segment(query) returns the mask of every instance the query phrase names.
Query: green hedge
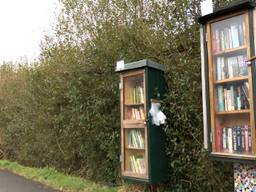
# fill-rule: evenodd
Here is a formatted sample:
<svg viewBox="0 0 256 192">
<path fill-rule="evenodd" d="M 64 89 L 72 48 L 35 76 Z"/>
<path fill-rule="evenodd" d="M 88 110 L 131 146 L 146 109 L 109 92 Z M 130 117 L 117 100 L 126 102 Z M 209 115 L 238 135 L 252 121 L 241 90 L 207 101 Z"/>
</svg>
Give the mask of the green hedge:
<svg viewBox="0 0 256 192">
<path fill-rule="evenodd" d="M 26 165 L 41 167 L 50 166 L 67 173 L 72 173 L 97 181 L 115 184 L 120 182 L 119 170 L 120 133 L 118 75 L 114 72 L 116 60 L 123 59 L 128 62 L 146 58 L 164 64 L 166 68 L 166 78 L 168 85 L 168 92 L 163 106 L 168 119 L 165 129 L 168 137 L 166 152 L 169 159 L 169 171 L 170 179 L 163 187 L 175 192 L 182 191 L 231 191 L 233 182 L 232 166 L 228 164 L 214 163 L 209 161 L 203 147 L 200 63 L 199 28 L 197 21 L 199 6 L 199 1 L 170 1 L 169 3 L 133 0 L 119 1 L 106 1 L 102 0 L 95 3 L 85 0 L 62 0 L 62 9 L 57 27 L 55 37 L 48 37 L 44 40 L 40 61 L 32 66 L 13 67 L 9 64 L 2 65 L 0 71 L 1 75 L 0 88 L 0 126 L 1 138 L 0 146 L 5 158 L 18 161 Z"/>
</svg>

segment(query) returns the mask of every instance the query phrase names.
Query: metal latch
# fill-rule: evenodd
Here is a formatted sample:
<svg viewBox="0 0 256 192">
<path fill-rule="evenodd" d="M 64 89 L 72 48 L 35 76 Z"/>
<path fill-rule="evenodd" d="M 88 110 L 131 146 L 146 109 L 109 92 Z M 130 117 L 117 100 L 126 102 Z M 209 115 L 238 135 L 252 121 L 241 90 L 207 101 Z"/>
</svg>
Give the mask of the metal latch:
<svg viewBox="0 0 256 192">
<path fill-rule="evenodd" d="M 246 60 L 246 63 L 249 67 L 252 63 L 252 61 L 256 59 L 256 56 L 251 57 L 250 59 Z"/>
</svg>

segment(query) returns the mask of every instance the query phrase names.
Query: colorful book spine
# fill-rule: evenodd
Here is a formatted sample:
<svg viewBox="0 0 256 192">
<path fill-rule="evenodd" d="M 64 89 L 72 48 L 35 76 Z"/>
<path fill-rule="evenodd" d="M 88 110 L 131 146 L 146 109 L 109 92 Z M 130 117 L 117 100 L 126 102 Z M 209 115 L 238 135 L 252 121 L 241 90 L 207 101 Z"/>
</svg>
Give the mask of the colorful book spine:
<svg viewBox="0 0 256 192">
<path fill-rule="evenodd" d="M 217 128 L 217 148 L 216 146 L 217 150 L 218 151 L 222 151 L 223 147 L 222 140 L 222 130 L 219 126 L 219 128 Z"/>
<path fill-rule="evenodd" d="M 229 153 L 232 153 L 233 151 L 233 147 L 232 134 L 233 136 L 232 132 L 232 128 L 228 128 L 228 140 L 227 138 L 228 142 L 228 149 Z"/>
<path fill-rule="evenodd" d="M 237 24 L 233 24 L 232 26 L 231 24 L 231 33 L 232 39 L 231 37 L 232 41 L 232 47 L 235 48 L 240 46 L 239 39 L 238 25 Z"/>
<path fill-rule="evenodd" d="M 223 91 L 224 93 L 223 86 L 218 86 L 217 90 L 218 88 L 218 99 L 219 109 L 220 113 L 222 111 L 224 111 L 224 98 Z"/>
<path fill-rule="evenodd" d="M 217 65 L 217 80 L 221 80 L 222 78 L 222 68 L 223 70 L 222 65 L 222 57 L 217 57 L 216 61 L 217 63 L 216 67 Z"/>
<path fill-rule="evenodd" d="M 130 168 L 131 172 L 141 174 L 145 174 L 146 172 L 145 161 L 143 157 L 141 156 L 136 156 L 132 155 L 134 156 L 130 156 Z"/>
<path fill-rule="evenodd" d="M 227 148 L 227 128 L 224 127 L 222 130 L 222 140 L 223 138 L 222 142 L 223 146 L 223 150 L 226 150 Z"/>
<path fill-rule="evenodd" d="M 245 151 L 248 152 L 249 150 L 249 145 L 248 132 L 248 127 L 246 124 L 244 128 L 245 142 Z"/>
<path fill-rule="evenodd" d="M 232 131 L 233 133 L 233 138 L 232 136 L 233 142 L 233 150 L 236 151 L 237 151 L 237 131 L 236 133 L 237 129 L 235 126 Z"/>
<path fill-rule="evenodd" d="M 216 131 L 217 136 L 216 137 L 216 150 L 218 151 L 222 151 L 230 153 L 251 153 L 252 149 L 252 142 L 251 129 L 247 124 L 243 126 L 224 127 L 222 128 L 218 127 Z"/>
<path fill-rule="evenodd" d="M 250 153 L 252 150 L 252 132 L 250 127 L 248 127 L 248 147 Z"/>
<path fill-rule="evenodd" d="M 239 127 L 237 127 L 237 151 L 241 152 L 241 128 Z"/>
<path fill-rule="evenodd" d="M 244 128 L 241 128 L 241 152 L 244 152 L 245 150 L 245 132 Z"/>
</svg>

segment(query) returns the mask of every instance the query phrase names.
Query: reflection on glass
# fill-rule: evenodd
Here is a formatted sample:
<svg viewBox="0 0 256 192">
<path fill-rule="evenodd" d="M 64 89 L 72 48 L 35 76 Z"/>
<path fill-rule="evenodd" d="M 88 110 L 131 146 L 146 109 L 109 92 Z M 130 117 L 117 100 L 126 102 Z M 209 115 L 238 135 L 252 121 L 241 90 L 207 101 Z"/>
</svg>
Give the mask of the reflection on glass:
<svg viewBox="0 0 256 192">
<path fill-rule="evenodd" d="M 144 137 L 144 130 L 142 129 L 128 129 L 127 132 L 127 142 L 128 148 L 140 149 L 144 149 L 145 148 Z"/>
<path fill-rule="evenodd" d="M 242 81 L 238 82 L 234 82 L 220 85 L 217 85 L 215 89 L 216 91 L 215 99 L 216 103 L 216 107 L 215 107 L 217 112 L 230 111 L 246 109 L 249 109 L 250 98 L 249 97 L 249 85 L 248 81 Z"/>
<path fill-rule="evenodd" d="M 248 74 L 246 62 L 246 50 L 245 43 L 246 45 L 245 24 L 245 19 L 244 15 L 236 17 L 218 22 L 212 24 L 212 43 L 213 61 L 215 65 L 215 80 L 220 80 L 237 77 L 241 76 L 245 76 Z"/>
<path fill-rule="evenodd" d="M 145 118 L 144 102 L 145 98 L 144 93 L 144 84 L 143 75 L 135 75 L 137 76 L 126 77 L 124 80 L 125 93 L 124 112 L 124 118 L 128 120 L 144 120 Z"/>
<path fill-rule="evenodd" d="M 250 125 L 250 99 L 249 94 L 248 71 L 248 67 L 246 63 L 247 54 L 246 45 L 245 15 L 241 15 L 214 23 L 211 25 L 212 45 L 212 53 L 213 73 L 214 71 L 213 80 L 214 86 L 215 118 L 214 117 L 215 127 L 215 152 L 235 154 L 252 154 L 252 131 Z"/>
</svg>

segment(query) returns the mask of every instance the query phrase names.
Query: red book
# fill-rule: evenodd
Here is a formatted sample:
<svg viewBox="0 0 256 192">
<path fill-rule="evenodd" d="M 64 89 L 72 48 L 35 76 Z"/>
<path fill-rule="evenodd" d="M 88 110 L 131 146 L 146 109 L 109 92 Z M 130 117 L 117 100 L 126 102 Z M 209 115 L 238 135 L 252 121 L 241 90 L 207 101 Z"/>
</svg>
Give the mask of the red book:
<svg viewBox="0 0 256 192">
<path fill-rule="evenodd" d="M 218 152 L 222 151 L 222 146 L 223 148 L 222 142 L 223 138 L 222 140 L 222 128 L 220 127 L 217 128 L 216 143 L 216 149 Z"/>
<path fill-rule="evenodd" d="M 249 145 L 248 132 L 248 127 L 246 124 L 244 127 L 245 143 L 245 151 L 248 152 L 249 150 Z"/>
</svg>

